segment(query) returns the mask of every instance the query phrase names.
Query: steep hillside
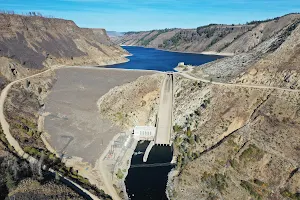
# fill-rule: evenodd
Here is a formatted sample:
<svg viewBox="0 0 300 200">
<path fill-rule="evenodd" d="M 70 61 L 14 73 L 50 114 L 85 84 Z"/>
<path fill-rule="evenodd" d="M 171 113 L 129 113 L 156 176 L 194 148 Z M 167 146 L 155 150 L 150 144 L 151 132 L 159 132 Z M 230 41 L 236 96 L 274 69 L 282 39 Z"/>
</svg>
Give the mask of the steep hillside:
<svg viewBox="0 0 300 200">
<path fill-rule="evenodd" d="M 0 92 L 10 82 L 17 79 L 41 72 L 54 65 L 104 65 L 118 63 L 127 61 L 125 56 L 129 53 L 111 42 L 104 29 L 93 29 L 79 28 L 74 22 L 66 20 L 41 17 L 42 16 L 25 16 L 10 14 L 0 14 Z M 67 168 L 60 158 L 57 157 L 47 149 L 42 130 L 42 125 L 40 113 L 44 108 L 44 98 L 46 97 L 55 81 L 55 72 L 50 70 L 46 73 L 14 85 L 10 89 L 4 104 L 4 111 L 5 117 L 9 124 L 10 132 L 13 136 L 20 144 L 24 151 L 36 158 L 40 159 L 42 163 L 60 172 L 85 188 L 101 199 L 112 199 L 101 190 L 92 184 L 71 167 Z M 16 152 L 0 127 L 0 166 L 2 174 L 0 178 L 1 191 L 0 199 L 8 198 L 7 195 L 12 198 L 25 199 L 84 199 L 83 197 L 58 181 L 54 181 L 54 177 L 47 177 L 50 175 L 39 168 L 43 165 L 36 166 L 28 163 L 17 158 Z"/>
<path fill-rule="evenodd" d="M 37 174 L 32 167 L 27 162 L 16 157 L 14 154 L 10 153 L 8 148 L 0 140 L 0 168 L 1 172 L 0 177 L 0 199 L 8 199 L 13 198 L 25 200 L 42 199 L 75 199 L 82 200 L 85 199 L 66 186 L 60 183 L 55 182 L 54 179 L 45 173 L 44 172 L 45 179 L 41 182 L 37 181 Z M 3 138 L 2 134 L 0 138 Z"/>
<path fill-rule="evenodd" d="M 123 62 L 127 60 L 123 57 L 127 53 L 118 46 L 112 44 L 106 34 L 105 30 L 101 29 L 88 29 L 80 28 L 72 21 L 34 16 L 24 16 L 18 15 L 0 14 L 0 72 L 7 78 L 11 80 L 29 73 L 33 73 L 46 67 L 58 64 L 83 65 L 102 65 Z"/>
<path fill-rule="evenodd" d="M 194 77 L 209 80 L 205 83 L 178 75 L 175 81 L 176 88 L 175 97 L 174 115 L 176 116 L 174 129 L 176 133 L 174 142 L 178 165 L 178 172 L 170 182 L 168 188 L 168 192 L 171 199 L 262 199 L 299 199 L 300 195 L 299 169 L 300 163 L 299 155 L 300 151 L 300 134 L 299 130 L 300 122 L 299 114 L 300 94 L 299 88 L 300 60 L 299 48 L 300 44 L 300 26 L 298 21 L 288 26 L 278 30 L 276 34 L 255 47 L 250 52 L 219 60 L 200 67 L 196 67 L 185 73 Z"/>
<path fill-rule="evenodd" d="M 175 200 L 187 199 L 191 200 L 210 199 L 238 200 L 243 199 L 296 200 L 300 198 L 300 145 L 300 108 L 300 20 L 299 15 L 288 15 L 283 17 L 262 22 L 256 22 L 243 26 L 236 26 L 212 25 L 194 30 L 166 30 L 160 34 L 156 31 L 151 32 L 127 33 L 128 41 L 122 41 L 128 45 L 141 44 L 143 40 L 149 47 L 157 40 L 170 35 L 180 35 L 177 48 L 183 49 L 190 44 L 201 51 L 207 44 L 211 44 L 216 35 L 222 32 L 226 34 L 206 50 L 212 51 L 229 52 L 238 54 L 199 66 L 182 66 L 177 68 L 182 73 L 175 73 L 174 84 L 174 104 L 173 108 L 174 124 L 174 153 L 177 159 L 177 166 L 169 176 L 167 191 L 169 198 Z M 108 107 L 116 113 L 124 106 L 120 105 L 116 108 L 111 104 L 107 103 Z M 135 97 L 131 97 L 119 103 L 125 105 L 133 101 Z M 110 99 L 118 99 L 119 93 L 111 94 Z M 168 48 L 172 49 L 174 43 L 170 42 Z M 228 42 L 231 44 L 221 47 Z M 187 35 L 194 35 L 194 38 Z"/>
<path fill-rule="evenodd" d="M 296 21 L 300 19 L 300 14 L 290 14 L 282 17 L 264 21 L 257 21 L 244 25 L 221 25 L 215 24 L 199 27 L 196 29 L 173 29 L 157 30 L 141 32 L 129 32 L 113 41 L 117 44 L 126 45 L 141 46 L 165 49 L 168 50 L 186 52 L 194 52 L 219 53 L 227 55 L 248 52 L 261 43 L 271 38 L 281 30 L 286 27 L 291 25 Z"/>
</svg>

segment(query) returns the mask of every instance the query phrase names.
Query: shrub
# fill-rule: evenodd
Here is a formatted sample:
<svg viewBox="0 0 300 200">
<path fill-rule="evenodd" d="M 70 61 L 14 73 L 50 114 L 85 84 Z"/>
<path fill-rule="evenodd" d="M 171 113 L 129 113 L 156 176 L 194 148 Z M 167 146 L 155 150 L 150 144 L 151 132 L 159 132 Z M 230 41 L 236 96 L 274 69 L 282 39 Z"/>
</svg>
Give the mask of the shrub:
<svg viewBox="0 0 300 200">
<path fill-rule="evenodd" d="M 266 182 L 265 184 L 264 182 L 257 179 L 253 179 L 255 180 L 253 182 L 258 185 L 261 186 L 266 186 Z"/>
<path fill-rule="evenodd" d="M 89 180 L 81 176 L 77 176 L 79 181 L 84 184 L 90 185 L 88 184 L 90 184 Z"/>
<path fill-rule="evenodd" d="M 176 123 L 173 127 L 174 132 L 179 132 L 183 130 L 183 128 L 177 124 Z"/>
<path fill-rule="evenodd" d="M 201 181 L 206 183 L 208 186 L 208 187 L 219 190 L 220 192 L 226 189 L 227 185 L 228 186 L 226 181 L 227 177 L 224 175 L 216 173 L 217 174 L 212 174 L 205 172 L 204 173 L 202 177 L 201 176 Z"/>
<path fill-rule="evenodd" d="M 294 200 L 300 200 L 300 193 L 296 193 L 294 194 L 287 190 L 284 190 L 279 193 L 284 197 Z"/>
<path fill-rule="evenodd" d="M 211 102 L 210 97 L 209 99 L 205 99 L 202 105 L 200 106 L 203 108 L 207 108 L 207 107 L 210 103 Z"/>
<path fill-rule="evenodd" d="M 175 143 L 178 147 L 182 142 L 182 138 L 177 136 L 176 135 L 175 141 Z"/>
<path fill-rule="evenodd" d="M 249 145 L 248 149 L 247 149 L 240 155 L 240 159 L 244 161 L 257 161 L 261 160 L 264 154 L 264 153 L 261 149 L 257 148 L 254 144 L 250 144 L 252 145 Z"/>
<path fill-rule="evenodd" d="M 189 139 L 192 135 L 192 131 L 191 133 L 190 127 L 188 127 L 186 133 L 187 137 L 189 137 Z"/>
<path fill-rule="evenodd" d="M 193 112 L 198 116 L 202 115 L 201 114 L 201 111 L 198 109 Z"/>
<path fill-rule="evenodd" d="M 229 161 L 229 162 L 231 166 L 233 169 L 237 169 L 239 165 L 239 163 L 234 159 L 232 160 Z"/>
<path fill-rule="evenodd" d="M 41 156 L 41 152 L 37 149 L 33 147 L 25 147 L 24 150 L 25 152 L 33 156 L 40 157 Z"/>
<path fill-rule="evenodd" d="M 6 175 L 6 187 L 10 190 L 14 189 L 16 187 L 17 183 L 14 179 L 13 175 L 9 172 L 7 170 Z"/>
<path fill-rule="evenodd" d="M 254 197 L 254 198 L 258 200 L 262 199 L 262 197 L 256 190 L 254 186 L 250 183 L 246 181 L 244 181 L 242 180 L 240 185 L 249 192 L 250 195 Z"/>
<path fill-rule="evenodd" d="M 180 169 L 184 164 L 184 159 L 182 155 L 178 155 L 177 160 L 177 168 Z"/>
<path fill-rule="evenodd" d="M 118 171 L 116 175 L 119 179 L 123 179 L 124 175 L 121 169 L 118 169 Z"/>
</svg>

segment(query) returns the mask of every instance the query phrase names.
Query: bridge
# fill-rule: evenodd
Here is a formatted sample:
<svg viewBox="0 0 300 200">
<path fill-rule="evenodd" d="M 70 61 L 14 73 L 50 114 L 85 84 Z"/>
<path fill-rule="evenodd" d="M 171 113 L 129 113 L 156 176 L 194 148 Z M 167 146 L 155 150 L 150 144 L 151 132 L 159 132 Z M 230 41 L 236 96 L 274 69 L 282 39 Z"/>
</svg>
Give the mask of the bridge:
<svg viewBox="0 0 300 200">
<path fill-rule="evenodd" d="M 173 104 L 173 72 L 167 72 L 166 77 L 164 80 L 161 91 L 160 97 L 159 112 L 158 110 L 157 123 L 156 134 L 155 136 L 154 143 L 158 145 L 171 145 L 171 135 L 173 130 L 172 123 L 173 118 L 172 114 Z"/>
<path fill-rule="evenodd" d="M 131 165 L 130 168 L 143 168 L 158 167 L 171 166 L 175 166 L 175 164 L 173 163 L 168 162 L 170 163 L 162 163 L 146 164 L 141 164 Z"/>
</svg>

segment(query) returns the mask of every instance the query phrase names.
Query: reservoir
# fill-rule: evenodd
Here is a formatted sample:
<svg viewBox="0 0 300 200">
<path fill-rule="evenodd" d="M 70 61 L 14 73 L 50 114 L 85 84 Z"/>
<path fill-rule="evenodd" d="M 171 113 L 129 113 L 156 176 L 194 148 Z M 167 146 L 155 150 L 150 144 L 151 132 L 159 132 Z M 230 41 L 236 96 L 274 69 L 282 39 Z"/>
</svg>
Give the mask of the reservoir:
<svg viewBox="0 0 300 200">
<path fill-rule="evenodd" d="M 151 48 L 147 48 L 130 46 L 124 46 L 123 48 L 133 55 L 128 57 L 130 61 L 126 63 L 118 64 L 107 67 L 112 68 L 135 69 L 151 70 L 164 71 L 173 71 L 173 68 L 177 66 L 179 62 L 184 62 L 185 64 L 198 66 L 215 60 L 223 57 L 221 56 L 209 55 L 197 54 L 185 53 L 171 52 L 159 50 Z"/>
<path fill-rule="evenodd" d="M 126 190 L 128 195 L 131 200 L 167 200 L 166 191 L 166 186 L 168 178 L 168 174 L 174 166 L 169 165 L 157 166 L 152 164 L 156 164 L 163 163 L 163 164 L 170 163 L 172 159 L 173 151 L 172 147 L 168 146 L 154 146 L 149 155 L 147 162 L 143 164 L 143 156 L 149 142 L 142 142 L 137 145 L 134 155 L 132 156 L 131 167 L 125 180 Z M 110 66 L 107 68 L 139 69 L 146 70 L 169 71 L 174 71 L 173 68 L 177 66 L 179 62 L 183 62 L 187 64 L 198 66 L 215 60 L 223 57 L 221 56 L 195 54 L 171 52 L 159 50 L 151 48 L 136 47 L 130 46 L 125 46 L 123 48 L 133 55 L 128 57 L 129 62 Z M 143 167 L 134 167 L 139 166 L 142 164 Z M 147 167 L 148 163 L 151 167 Z"/>
</svg>

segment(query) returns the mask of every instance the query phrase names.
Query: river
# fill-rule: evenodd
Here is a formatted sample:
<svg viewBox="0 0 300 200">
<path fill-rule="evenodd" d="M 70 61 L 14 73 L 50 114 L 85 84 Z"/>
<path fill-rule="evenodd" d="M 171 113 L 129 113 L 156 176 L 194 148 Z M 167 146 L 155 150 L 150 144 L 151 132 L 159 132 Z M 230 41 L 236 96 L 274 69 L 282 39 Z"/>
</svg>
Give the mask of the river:
<svg viewBox="0 0 300 200">
<path fill-rule="evenodd" d="M 167 176 L 173 166 L 161 166 L 159 167 L 148 167 L 134 168 L 130 168 L 127 176 L 125 182 L 128 196 L 133 200 L 168 200 L 165 193 L 167 180 L 168 178 Z M 154 146 L 151 151 L 148 158 L 146 164 L 161 163 L 170 163 L 172 159 L 172 148 L 169 146 Z M 134 165 L 143 164 L 143 154 L 137 154 L 132 157 L 131 166 Z M 144 142 L 138 144 L 135 151 L 136 153 L 141 152 L 145 152 L 149 142 Z"/>
<path fill-rule="evenodd" d="M 197 54 L 185 53 L 171 52 L 159 50 L 151 48 L 135 47 L 129 46 L 122 47 L 127 50 L 133 56 L 129 56 L 130 62 L 113 65 L 107 67 L 112 68 L 137 69 L 153 70 L 162 71 L 173 71 L 174 67 L 176 67 L 179 62 L 184 62 L 185 64 L 196 65 L 196 66 L 210 62 L 223 57 L 221 56 L 209 55 Z"/>
<path fill-rule="evenodd" d="M 222 58 L 222 56 L 195 54 L 172 52 L 165 51 L 149 48 L 127 46 L 123 48 L 133 55 L 129 57 L 130 62 L 109 66 L 108 68 L 140 69 L 146 70 L 169 71 L 173 71 L 179 62 L 184 62 L 185 64 L 196 65 L 196 66 L 213 61 L 219 58 Z M 166 193 L 165 194 L 168 175 L 172 168 L 172 166 L 160 166 L 158 167 L 153 167 L 131 168 L 129 171 L 125 181 L 127 193 L 131 200 L 167 200 Z M 170 163 L 173 154 L 172 147 L 162 146 L 154 146 L 150 153 L 146 164 L 161 163 Z M 145 151 L 149 142 L 142 142 L 144 143 L 139 143 L 135 150 L 136 154 L 132 156 L 131 166 L 141 164 L 143 164 L 143 154 Z"/>
</svg>

